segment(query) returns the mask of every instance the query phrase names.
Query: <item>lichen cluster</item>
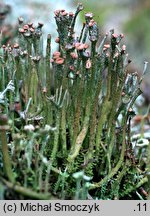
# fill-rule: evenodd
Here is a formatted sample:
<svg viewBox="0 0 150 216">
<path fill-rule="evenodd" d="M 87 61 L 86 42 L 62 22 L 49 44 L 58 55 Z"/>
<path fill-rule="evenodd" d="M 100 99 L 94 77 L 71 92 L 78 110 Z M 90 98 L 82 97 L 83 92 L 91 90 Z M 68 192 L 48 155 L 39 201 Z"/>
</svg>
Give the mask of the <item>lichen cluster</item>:
<svg viewBox="0 0 150 216">
<path fill-rule="evenodd" d="M 0 50 L 0 149 L 2 153 L 0 161 L 1 166 L 0 177 L 1 183 L 7 187 L 6 194 L 12 189 L 14 194 L 18 194 L 19 198 L 51 199 L 55 198 L 68 199 L 87 199 L 91 198 L 96 199 L 119 199 L 128 197 L 149 180 L 145 174 L 145 168 L 140 168 L 139 159 L 135 157 L 132 147 L 130 131 L 130 125 L 131 119 L 134 115 L 133 106 L 136 99 L 141 93 L 140 86 L 142 79 L 138 79 L 137 73 L 128 73 L 127 66 L 131 61 L 126 52 L 126 46 L 122 44 L 123 34 L 118 35 L 112 30 L 103 37 L 99 33 L 97 24 L 94 20 L 92 13 L 85 13 L 85 20 L 80 36 L 75 36 L 75 26 L 77 15 L 83 10 L 83 6 L 79 4 L 75 13 L 68 13 L 64 10 L 55 11 L 58 36 L 55 41 L 58 45 L 58 50 L 51 54 L 51 34 L 47 36 L 46 57 L 43 53 L 42 22 L 36 26 L 32 23 L 25 24 L 23 19 L 19 17 L 18 41 L 12 45 L 3 45 Z M 145 62 L 144 74 L 146 68 Z"/>
</svg>

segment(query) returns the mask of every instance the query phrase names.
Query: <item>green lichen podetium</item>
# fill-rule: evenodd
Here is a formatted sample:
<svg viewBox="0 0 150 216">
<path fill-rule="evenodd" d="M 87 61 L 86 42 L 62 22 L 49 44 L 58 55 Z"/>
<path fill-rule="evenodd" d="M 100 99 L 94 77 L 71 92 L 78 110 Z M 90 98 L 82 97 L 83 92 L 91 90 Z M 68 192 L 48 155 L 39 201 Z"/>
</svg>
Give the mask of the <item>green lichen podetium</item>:
<svg viewBox="0 0 150 216">
<path fill-rule="evenodd" d="M 51 54 L 51 34 L 47 36 L 46 57 L 42 51 L 42 22 L 35 26 L 31 23 L 25 24 L 22 18 L 19 18 L 18 43 L 11 45 L 3 45 L 0 49 L 0 115 L 7 115 L 8 121 L 4 131 L 1 124 L 0 151 L 2 148 L 2 171 L 0 171 L 0 181 L 22 198 L 51 199 L 56 198 L 71 199 L 75 197 L 87 199 L 89 195 L 96 199 L 118 199 L 123 196 L 128 196 L 149 180 L 139 168 L 139 164 L 135 162 L 129 135 L 129 124 L 134 113 L 133 106 L 136 99 L 141 93 L 140 87 L 141 81 L 137 77 L 136 73 L 129 74 L 127 68 L 130 61 L 126 52 L 126 47 L 122 44 L 123 34 L 118 35 L 112 30 L 102 38 L 99 34 L 98 26 L 90 12 L 85 14 L 85 22 L 81 31 L 81 35 L 75 36 L 75 25 L 78 14 L 83 10 L 83 6 L 79 4 L 75 13 L 68 13 L 64 10 L 54 11 L 58 34 L 56 41 L 58 45 L 58 50 Z M 83 173 L 82 181 L 75 180 L 73 173 Z M 10 80 L 14 87 L 14 91 L 6 88 Z"/>
</svg>

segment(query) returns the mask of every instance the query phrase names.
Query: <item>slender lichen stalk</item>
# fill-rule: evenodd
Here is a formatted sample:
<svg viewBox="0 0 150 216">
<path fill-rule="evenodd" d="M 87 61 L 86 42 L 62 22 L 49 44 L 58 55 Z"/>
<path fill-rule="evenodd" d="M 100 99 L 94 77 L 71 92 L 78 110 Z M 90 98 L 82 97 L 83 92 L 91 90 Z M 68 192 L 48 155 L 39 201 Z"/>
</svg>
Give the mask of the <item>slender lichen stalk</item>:
<svg viewBox="0 0 150 216">
<path fill-rule="evenodd" d="M 6 115 L 0 115 L 0 127 L 1 143 L 2 147 L 3 161 L 5 173 L 10 182 L 14 183 L 15 182 L 14 175 L 12 168 L 11 160 L 10 157 L 8 148 L 7 139 L 6 132 L 9 128 L 7 123 L 7 119 Z"/>
<path fill-rule="evenodd" d="M 0 179 L 8 188 L 12 189 L 18 193 L 25 196 L 26 197 L 34 199 L 43 200 L 55 199 L 50 193 L 46 194 L 40 193 L 36 193 L 38 192 L 32 191 L 32 190 L 18 185 L 14 185 L 14 184 L 10 182 L 5 180 L 6 179 L 1 178 Z"/>
</svg>

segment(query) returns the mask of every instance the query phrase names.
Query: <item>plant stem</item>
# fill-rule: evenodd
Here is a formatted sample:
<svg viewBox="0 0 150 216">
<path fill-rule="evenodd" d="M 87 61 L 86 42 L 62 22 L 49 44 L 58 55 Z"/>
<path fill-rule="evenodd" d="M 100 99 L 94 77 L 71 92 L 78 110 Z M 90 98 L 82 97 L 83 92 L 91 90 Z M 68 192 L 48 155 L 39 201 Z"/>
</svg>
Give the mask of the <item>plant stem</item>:
<svg viewBox="0 0 150 216">
<path fill-rule="evenodd" d="M 8 150 L 8 148 L 6 134 L 6 130 L 8 127 L 5 123 L 6 117 L 5 115 L 1 115 L 0 118 L 0 131 L 2 147 L 3 161 L 5 173 L 9 180 L 10 181 L 13 183 L 15 182 L 14 176 L 13 174 L 11 162 Z"/>
</svg>

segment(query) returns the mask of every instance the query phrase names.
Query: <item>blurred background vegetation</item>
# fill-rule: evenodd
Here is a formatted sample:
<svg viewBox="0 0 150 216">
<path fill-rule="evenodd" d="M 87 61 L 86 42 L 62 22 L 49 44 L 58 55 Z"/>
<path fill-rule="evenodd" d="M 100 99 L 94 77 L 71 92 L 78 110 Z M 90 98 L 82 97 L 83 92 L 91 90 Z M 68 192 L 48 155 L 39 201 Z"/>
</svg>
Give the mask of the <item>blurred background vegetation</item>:
<svg viewBox="0 0 150 216">
<path fill-rule="evenodd" d="M 34 21 L 34 23 L 40 21 L 44 23 L 44 27 L 45 37 L 48 33 L 52 34 L 53 42 L 57 36 L 56 27 L 54 19 L 53 20 L 54 15 L 53 11 L 57 9 L 65 9 L 68 11 L 75 11 L 76 4 L 80 2 L 83 3 L 86 13 L 90 11 L 94 13 L 94 18 L 98 24 L 100 29 L 101 36 L 110 30 L 114 28 L 116 33 L 123 33 L 125 36 L 124 42 L 127 46 L 129 56 L 132 60 L 132 67 L 130 68 L 131 72 L 137 71 L 140 75 L 142 70 L 144 61 L 150 62 L 150 29 L 149 25 L 150 15 L 150 0 L 90 0 L 56 0 L 58 1 L 50 0 L 23 0 L 25 1 L 17 0 L 0 0 L 0 31 L 3 27 L 3 34 L 5 34 L 5 39 L 3 43 L 12 39 L 15 34 L 14 30 L 19 16 L 23 16 L 25 20 L 30 22 Z M 143 86 L 146 97 L 150 102 L 150 72 L 145 77 L 145 82 Z M 84 18 L 84 13 L 82 13 L 80 17 L 79 24 L 78 28 L 80 29 L 82 25 Z M 148 65 L 148 73 L 150 67 Z M 52 48 L 56 50 L 56 47 Z"/>
</svg>

